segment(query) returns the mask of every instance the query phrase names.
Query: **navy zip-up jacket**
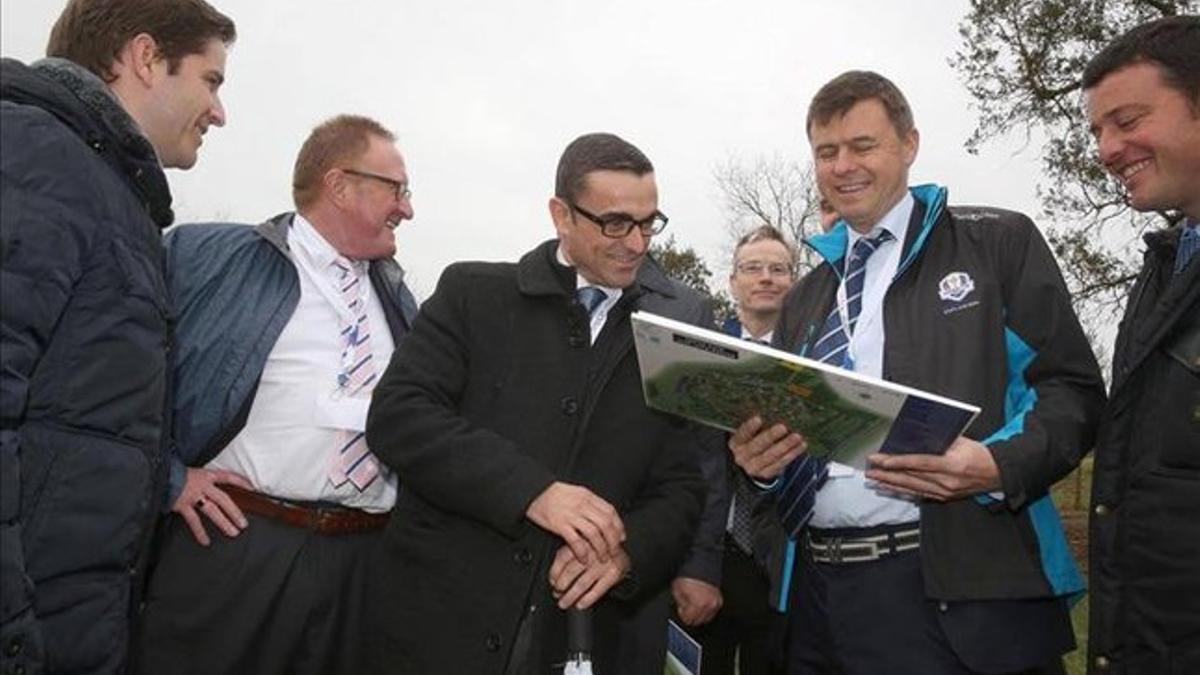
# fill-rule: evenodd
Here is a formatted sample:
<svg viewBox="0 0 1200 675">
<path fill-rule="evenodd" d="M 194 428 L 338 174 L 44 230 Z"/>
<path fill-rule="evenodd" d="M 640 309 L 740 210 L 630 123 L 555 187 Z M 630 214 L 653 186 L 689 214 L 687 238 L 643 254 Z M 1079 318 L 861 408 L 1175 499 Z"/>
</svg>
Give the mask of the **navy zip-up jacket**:
<svg viewBox="0 0 1200 675">
<path fill-rule="evenodd" d="M 228 223 L 182 225 L 167 232 L 167 283 L 178 318 L 176 331 L 173 445 L 170 461 L 170 480 L 163 509 L 168 511 L 182 490 L 188 466 L 203 466 L 220 452 L 244 426 L 265 362 L 300 300 L 300 280 L 286 239 L 292 216 L 289 211 L 256 226 Z M 397 346 L 417 313 L 417 303 L 403 281 L 403 271 L 393 259 L 371 261 L 368 272 Z"/>
</svg>

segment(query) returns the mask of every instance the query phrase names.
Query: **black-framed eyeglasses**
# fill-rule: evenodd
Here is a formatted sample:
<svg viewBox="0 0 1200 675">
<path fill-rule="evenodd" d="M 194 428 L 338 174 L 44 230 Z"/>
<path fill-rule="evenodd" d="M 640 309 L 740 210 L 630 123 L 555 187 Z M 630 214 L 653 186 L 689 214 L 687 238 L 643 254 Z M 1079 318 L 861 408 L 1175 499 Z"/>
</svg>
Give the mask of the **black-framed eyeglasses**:
<svg viewBox="0 0 1200 675">
<path fill-rule="evenodd" d="M 598 216 L 572 203 L 567 202 L 571 208 L 598 226 L 604 236 L 612 238 L 625 238 L 636 226 L 643 236 L 653 236 L 663 231 L 669 222 L 668 217 L 663 213 L 656 211 L 645 219 L 638 220 L 627 214 L 621 213 L 606 214 Z"/>
<path fill-rule="evenodd" d="M 388 177 L 374 173 L 347 168 L 343 168 L 342 171 L 347 174 L 358 177 L 375 180 L 387 184 L 392 187 L 395 192 L 395 196 L 398 201 L 412 198 L 412 194 L 411 190 L 406 182 L 401 181 Z"/>
</svg>

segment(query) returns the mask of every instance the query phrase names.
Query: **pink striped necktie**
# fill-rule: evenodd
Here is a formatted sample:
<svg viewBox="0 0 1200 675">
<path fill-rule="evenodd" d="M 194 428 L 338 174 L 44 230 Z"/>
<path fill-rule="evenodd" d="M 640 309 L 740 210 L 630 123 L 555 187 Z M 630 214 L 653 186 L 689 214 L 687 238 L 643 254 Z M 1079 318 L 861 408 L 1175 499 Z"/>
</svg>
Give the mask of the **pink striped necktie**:
<svg viewBox="0 0 1200 675">
<path fill-rule="evenodd" d="M 338 256 L 331 264 L 343 299 L 355 320 L 351 325 L 343 315 L 339 322 L 342 349 L 337 389 L 342 397 L 369 398 L 378 377 L 370 340 L 370 327 L 363 290 L 364 276 L 360 276 L 355 264 L 343 256 Z M 338 432 L 337 451 L 327 476 L 335 487 L 340 487 L 348 480 L 360 491 L 364 490 L 378 477 L 380 470 L 377 460 L 370 452 L 363 432 L 344 430 Z"/>
</svg>

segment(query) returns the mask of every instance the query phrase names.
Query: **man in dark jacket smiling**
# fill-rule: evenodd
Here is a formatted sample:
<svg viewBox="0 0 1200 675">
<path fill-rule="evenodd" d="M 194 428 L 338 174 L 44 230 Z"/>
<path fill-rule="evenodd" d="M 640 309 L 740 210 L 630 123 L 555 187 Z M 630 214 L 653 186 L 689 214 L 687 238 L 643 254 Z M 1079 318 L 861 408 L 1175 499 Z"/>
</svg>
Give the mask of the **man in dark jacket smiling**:
<svg viewBox="0 0 1200 675">
<path fill-rule="evenodd" d="M 825 260 L 789 293 L 775 335 L 775 344 L 826 363 L 977 404 L 982 412 L 943 454 L 876 454 L 857 467 L 806 461 L 802 432 L 750 420 L 730 440 L 737 463 L 761 481 L 782 476 L 774 492 L 783 524 L 796 550 L 789 615 L 789 672 L 865 673 L 1061 672 L 1061 655 L 1074 646 L 1066 599 L 1084 589 L 1048 491 L 1090 449 L 1104 396 L 1099 371 L 1052 256 L 1033 223 L 1021 214 L 988 207 L 948 208 L 946 189 L 931 185 L 909 187 L 908 176 L 920 143 L 911 108 L 897 86 L 877 73 L 850 70 L 825 84 L 810 103 L 808 129 L 819 187 L 841 217 L 836 226 L 808 242 Z"/>
<path fill-rule="evenodd" d="M 571 142 L 561 158 L 550 211 L 558 236 L 527 253 L 518 263 L 461 263 L 447 269 L 376 389 L 367 424 L 368 443 L 384 463 L 397 470 L 403 485 L 385 536 L 378 625 L 385 637 L 382 670 L 408 674 L 457 672 L 502 675 L 561 672 L 566 650 L 563 609 L 595 607 L 595 656 L 598 673 L 662 673 L 665 644 L 666 588 L 689 544 L 704 494 L 693 427 L 645 409 L 628 316 L 638 308 L 709 326 L 712 315 L 696 292 L 668 279 L 646 255 L 651 237 L 664 227 L 651 163 L 637 148 L 610 134 L 589 134 Z M 643 627 L 657 608 L 660 617 L 649 635 L 617 636 L 633 614 Z M 637 641 L 658 647 L 635 665 L 626 657 Z"/>
<path fill-rule="evenodd" d="M 1177 16 L 1142 25 L 1114 41 L 1092 60 L 1083 76 L 1089 119 L 1103 165 L 1126 188 L 1130 205 L 1137 210 L 1177 213 L 1176 225 L 1147 234 L 1144 263 L 1125 310 L 1114 353 L 1110 404 L 1096 449 L 1089 544 L 1092 581 L 1089 630 L 1089 668 L 1094 672 L 1135 673 L 1200 672 L 1200 254 L 1200 50 L 1200 16 Z"/>
<path fill-rule="evenodd" d="M 169 339 L 160 229 L 172 221 L 171 198 L 163 167 L 191 168 L 205 130 L 226 120 L 217 92 L 224 78 L 226 46 L 235 39 L 234 23 L 201 0 L 143 1 L 77 0 L 69 3 L 51 32 L 46 59 L 28 67 L 9 59 L 2 62 L 0 165 L 0 287 L 2 367 L 0 374 L 0 665 L 4 672 L 121 672 L 126 661 L 129 613 L 140 574 L 147 536 L 161 498 Z"/>
</svg>

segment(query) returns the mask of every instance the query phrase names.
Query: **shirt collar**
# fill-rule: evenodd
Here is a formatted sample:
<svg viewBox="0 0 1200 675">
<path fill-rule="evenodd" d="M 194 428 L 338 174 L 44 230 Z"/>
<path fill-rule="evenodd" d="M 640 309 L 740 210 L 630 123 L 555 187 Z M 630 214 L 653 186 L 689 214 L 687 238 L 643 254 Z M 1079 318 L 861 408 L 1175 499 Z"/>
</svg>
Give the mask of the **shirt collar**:
<svg viewBox="0 0 1200 675">
<path fill-rule="evenodd" d="M 902 245 L 915 203 L 911 191 L 906 190 L 903 197 L 879 222 L 875 224 L 867 234 L 861 234 L 852 227 L 847 227 L 849 238 L 846 251 L 852 250 L 857 241 L 864 237 L 873 237 L 885 230 L 891 233 L 894 240 Z"/>
<path fill-rule="evenodd" d="M 298 212 L 292 220 L 293 233 L 296 241 L 316 267 L 322 271 L 335 262 L 341 255 L 320 233 L 311 223 Z M 361 273 L 362 261 L 349 260 L 357 273 Z"/>
<path fill-rule="evenodd" d="M 766 332 L 762 336 L 756 337 L 749 332 L 744 326 L 741 329 L 741 339 L 745 340 L 765 343 L 770 344 L 773 339 L 773 330 Z"/>
<path fill-rule="evenodd" d="M 591 282 L 581 275 L 575 267 L 566 258 L 564 254 L 560 243 L 556 249 L 556 259 L 562 266 L 576 269 L 576 289 L 587 287 L 594 287 L 602 290 L 609 299 L 616 297 L 620 297 L 623 293 L 623 289 L 609 287 Z"/>
</svg>

